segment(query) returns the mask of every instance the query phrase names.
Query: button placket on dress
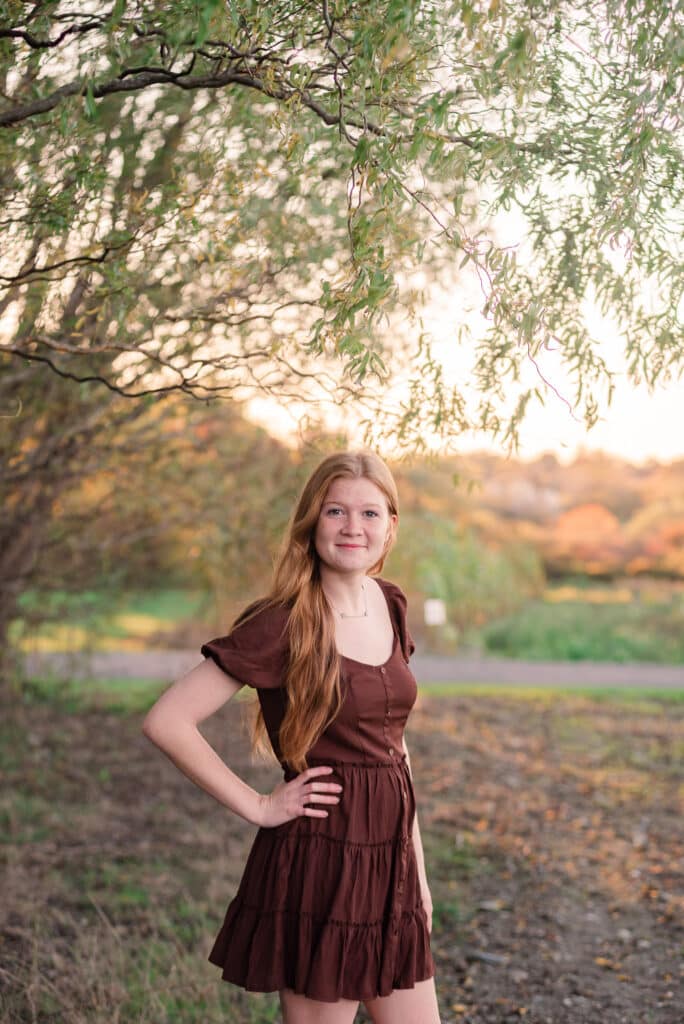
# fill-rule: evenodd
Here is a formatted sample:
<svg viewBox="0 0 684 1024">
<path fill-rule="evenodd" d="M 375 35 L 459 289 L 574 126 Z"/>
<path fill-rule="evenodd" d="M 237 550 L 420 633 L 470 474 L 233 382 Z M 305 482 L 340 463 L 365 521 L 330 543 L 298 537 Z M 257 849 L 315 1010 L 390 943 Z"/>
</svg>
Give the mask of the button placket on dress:
<svg viewBox="0 0 684 1024">
<path fill-rule="evenodd" d="M 383 734 L 385 741 L 386 748 L 390 756 L 393 757 L 395 752 L 389 730 L 390 730 L 391 710 L 392 705 L 391 698 L 391 685 L 385 665 L 379 666 L 379 673 L 384 686 L 385 698 L 385 713 L 383 723 Z"/>
<path fill-rule="evenodd" d="M 406 777 L 408 766 L 405 756 L 396 757 L 400 753 L 394 746 L 395 741 L 392 735 L 392 720 L 393 698 L 391 676 L 384 665 L 379 667 L 379 673 L 385 692 L 385 712 L 383 722 L 383 735 L 387 752 L 394 762 L 389 769 L 397 775 L 402 799 L 401 819 L 399 825 L 399 869 L 390 909 L 389 931 L 390 947 L 394 952 L 392 957 L 386 959 L 385 968 L 390 975 L 390 986 L 395 966 L 393 959 L 399 940 L 403 910 L 403 900 L 408 872 L 410 802 L 408 796 Z"/>
<path fill-rule="evenodd" d="M 412 806 L 406 786 L 406 776 L 408 772 L 408 763 L 404 757 L 390 766 L 389 770 L 398 776 L 403 799 L 399 835 L 399 857 L 398 872 L 389 912 L 388 939 L 382 974 L 389 988 L 393 988 L 397 954 L 404 908 L 403 904 L 409 861 L 409 843 L 411 839 L 409 832 L 409 824 Z"/>
<path fill-rule="evenodd" d="M 395 586 L 379 580 L 387 601 L 395 637 L 392 655 L 380 666 L 340 656 L 345 699 L 339 713 L 309 754 L 310 764 L 333 765 L 345 787 L 340 814 L 330 814 L 327 824 L 303 817 L 276 829 L 259 829 L 237 895 L 229 908 L 208 960 L 222 968 L 222 979 L 255 991 L 273 991 L 273 983 L 289 985 L 290 937 L 298 927 L 297 967 L 307 979 L 300 986 L 303 995 L 325 1001 L 383 996 L 432 976 L 434 968 L 426 933 L 413 950 L 413 932 L 427 927 L 418 910 L 419 893 L 411 826 L 415 809 L 415 795 L 402 740 L 404 726 L 416 695 L 415 679 L 408 668 L 411 643 L 405 620 L 405 596 Z M 286 616 L 268 609 L 238 628 L 241 632 L 216 641 L 216 660 L 226 672 L 260 689 L 259 698 L 273 749 L 277 757 L 279 730 L 287 703 L 282 677 L 287 663 Z M 322 962 L 320 954 L 323 942 L 335 947 L 334 972 Z M 356 900 L 352 921 L 345 920 L 357 893 L 369 892 L 368 910 Z M 253 680 L 253 652 L 259 650 L 259 679 Z M 262 643 L 272 661 L 262 672 Z M 348 848 L 355 865 L 354 874 L 346 869 Z M 322 923 L 312 934 L 311 919 Z"/>
</svg>

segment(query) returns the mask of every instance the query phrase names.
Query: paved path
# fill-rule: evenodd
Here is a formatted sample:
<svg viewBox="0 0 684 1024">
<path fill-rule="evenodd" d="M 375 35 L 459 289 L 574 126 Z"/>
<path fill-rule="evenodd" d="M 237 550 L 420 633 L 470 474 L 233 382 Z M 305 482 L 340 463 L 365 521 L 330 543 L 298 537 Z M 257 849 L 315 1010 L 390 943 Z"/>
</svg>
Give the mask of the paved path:
<svg viewBox="0 0 684 1024">
<path fill-rule="evenodd" d="M 662 689 L 684 689 L 684 666 L 587 662 L 536 662 L 478 657 L 440 657 L 416 654 L 411 663 L 415 676 L 424 683 L 450 682 L 561 687 L 611 686 Z M 80 655 L 56 653 L 27 655 L 26 662 L 29 675 L 53 674 L 59 677 L 86 678 L 142 678 L 172 682 L 201 661 L 200 653 L 190 650 L 161 650 L 138 652 L 98 652 Z"/>
<path fill-rule="evenodd" d="M 469 657 L 451 658 L 430 656 L 416 657 L 411 661 L 416 677 L 426 683 L 446 681 L 451 682 L 566 687 L 609 686 L 648 688 L 684 689 L 684 666 L 590 662 L 559 662 L 549 661 L 537 662 L 507 659 Z"/>
</svg>

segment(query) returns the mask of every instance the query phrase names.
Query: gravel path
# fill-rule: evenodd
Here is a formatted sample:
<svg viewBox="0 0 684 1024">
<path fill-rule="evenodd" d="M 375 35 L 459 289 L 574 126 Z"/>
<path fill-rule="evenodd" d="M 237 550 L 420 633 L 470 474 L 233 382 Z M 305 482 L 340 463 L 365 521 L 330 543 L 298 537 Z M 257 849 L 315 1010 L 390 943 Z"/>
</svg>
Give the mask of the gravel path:
<svg viewBox="0 0 684 1024">
<path fill-rule="evenodd" d="M 607 686 L 664 689 L 684 689 L 684 667 L 649 664 L 625 664 L 590 662 L 537 662 L 479 657 L 440 657 L 417 654 L 412 661 L 412 668 L 418 679 L 425 683 L 451 682 L 559 687 Z M 152 650 L 141 652 L 94 652 L 89 654 L 53 653 L 28 654 L 25 661 L 29 676 L 51 675 L 76 678 L 143 678 L 170 682 L 184 674 L 202 659 L 195 650 Z"/>
</svg>

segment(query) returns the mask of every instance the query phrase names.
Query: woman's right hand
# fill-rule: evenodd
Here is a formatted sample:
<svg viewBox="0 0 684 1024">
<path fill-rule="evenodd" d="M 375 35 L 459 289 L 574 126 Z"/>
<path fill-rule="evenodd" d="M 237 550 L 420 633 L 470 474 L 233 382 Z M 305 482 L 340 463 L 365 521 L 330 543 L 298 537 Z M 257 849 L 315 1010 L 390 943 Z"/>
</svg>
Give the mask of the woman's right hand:
<svg viewBox="0 0 684 1024">
<path fill-rule="evenodd" d="M 257 823 L 262 827 L 275 827 L 302 815 L 323 818 L 328 817 L 328 811 L 310 805 L 315 804 L 338 804 L 343 786 L 339 784 L 319 781 L 317 777 L 330 774 L 334 769 L 329 766 L 317 766 L 306 769 L 290 782 L 282 781 L 270 794 L 260 795 L 260 811 Z"/>
</svg>

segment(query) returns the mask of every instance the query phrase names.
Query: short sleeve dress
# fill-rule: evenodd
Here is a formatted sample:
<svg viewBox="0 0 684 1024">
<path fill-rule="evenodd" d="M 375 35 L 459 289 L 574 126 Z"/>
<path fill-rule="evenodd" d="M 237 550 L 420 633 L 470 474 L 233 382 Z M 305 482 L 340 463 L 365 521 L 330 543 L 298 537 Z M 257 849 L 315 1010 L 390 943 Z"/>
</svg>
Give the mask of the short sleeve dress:
<svg viewBox="0 0 684 1024">
<path fill-rule="evenodd" d="M 288 988 L 315 1000 L 333 1002 L 343 998 L 364 1001 L 412 986 L 433 976 L 434 967 L 412 840 L 415 798 L 402 741 L 405 724 L 417 695 L 416 681 L 408 665 L 414 646 L 406 623 L 406 598 L 398 586 L 375 576 L 385 596 L 394 630 L 393 653 L 383 665 L 369 665 L 341 655 L 342 707 L 307 755 L 308 765 L 332 765 L 335 771 L 325 779 L 343 785 L 339 803 L 328 805 L 328 818 L 301 816 L 279 826 L 258 829 L 236 895 L 230 904 L 208 960 L 222 969 L 222 978 L 250 991 L 267 992 Z M 266 608 L 233 629 L 230 635 L 205 643 L 200 651 L 235 679 L 256 688 L 271 744 L 287 780 L 298 774 L 282 759 L 277 736 L 287 705 L 283 684 L 287 663 L 287 608 Z"/>
</svg>

